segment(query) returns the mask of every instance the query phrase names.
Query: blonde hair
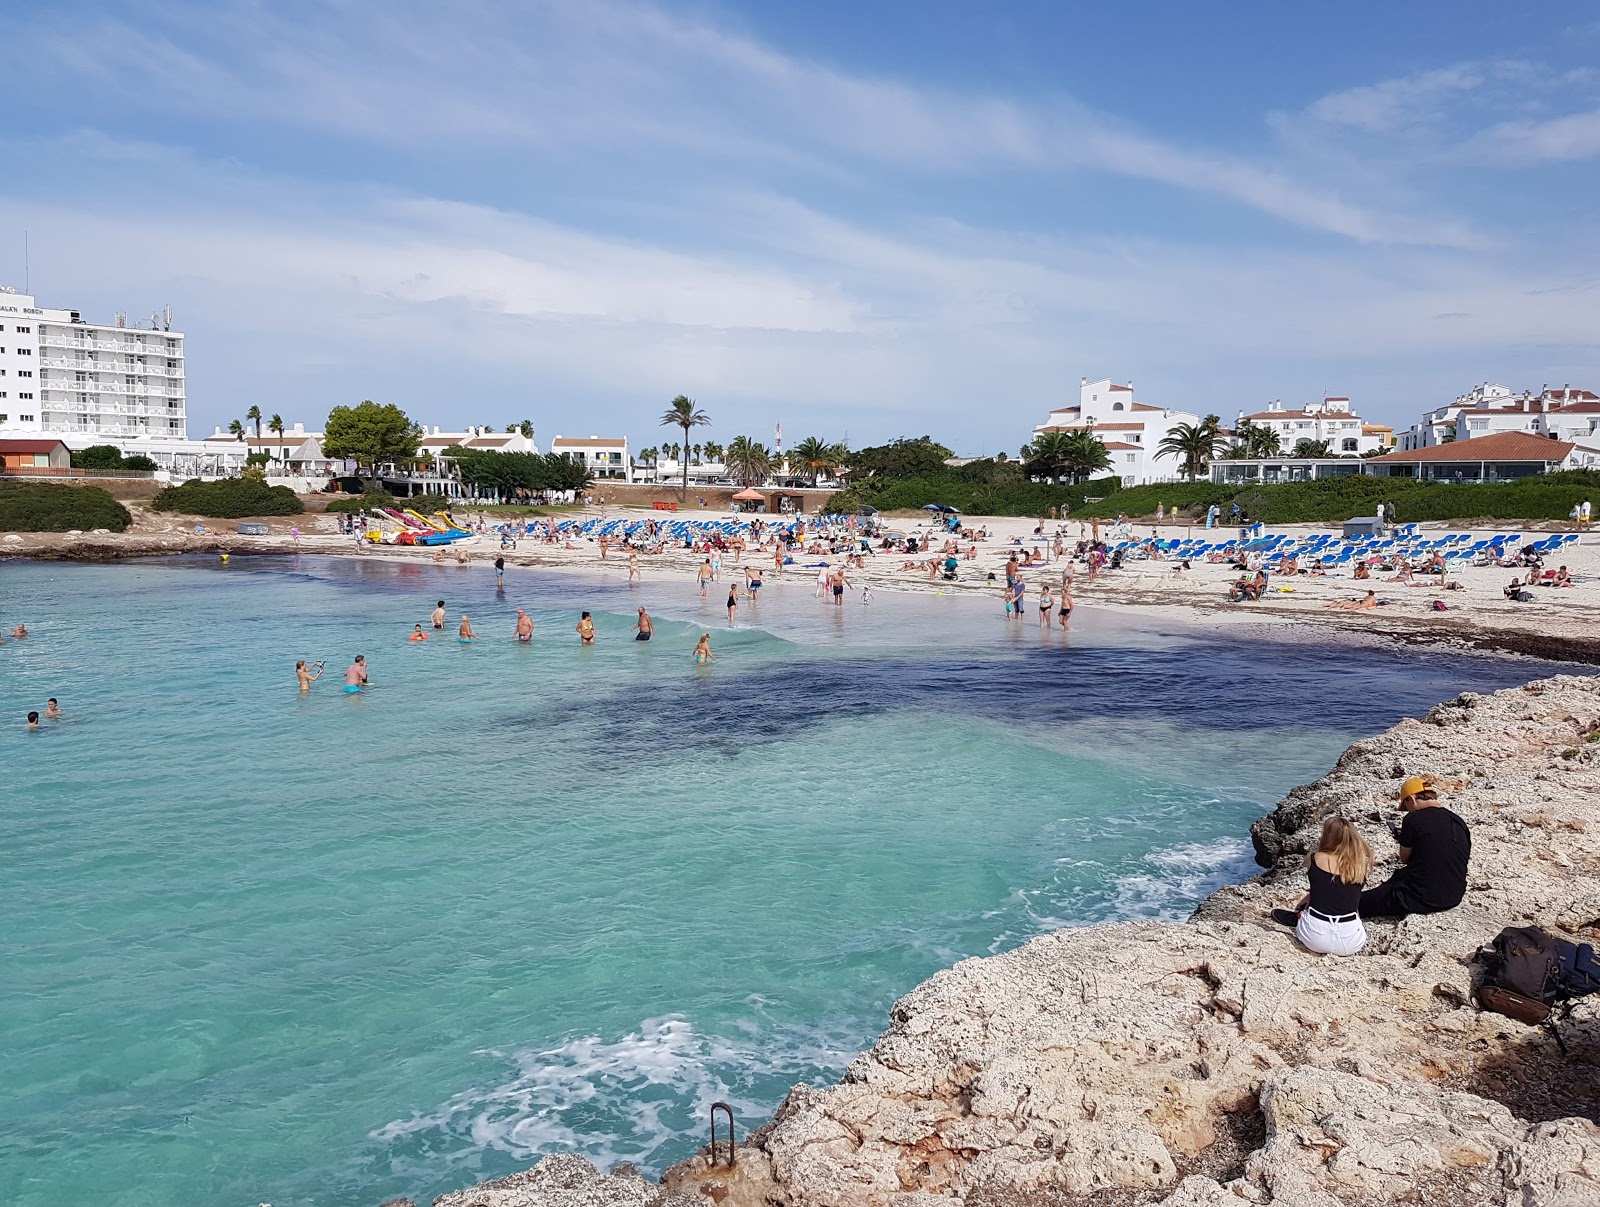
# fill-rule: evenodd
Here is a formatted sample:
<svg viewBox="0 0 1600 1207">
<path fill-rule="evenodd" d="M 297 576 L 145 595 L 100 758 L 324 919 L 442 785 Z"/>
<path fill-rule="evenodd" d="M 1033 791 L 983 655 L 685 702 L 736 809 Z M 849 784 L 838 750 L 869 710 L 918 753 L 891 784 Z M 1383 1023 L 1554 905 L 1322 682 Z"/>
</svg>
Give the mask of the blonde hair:
<svg viewBox="0 0 1600 1207">
<path fill-rule="evenodd" d="M 1333 874 L 1345 884 L 1364 884 L 1370 873 L 1373 859 L 1372 849 L 1351 821 L 1335 815 L 1325 821 L 1316 851 L 1332 856 Z"/>
</svg>

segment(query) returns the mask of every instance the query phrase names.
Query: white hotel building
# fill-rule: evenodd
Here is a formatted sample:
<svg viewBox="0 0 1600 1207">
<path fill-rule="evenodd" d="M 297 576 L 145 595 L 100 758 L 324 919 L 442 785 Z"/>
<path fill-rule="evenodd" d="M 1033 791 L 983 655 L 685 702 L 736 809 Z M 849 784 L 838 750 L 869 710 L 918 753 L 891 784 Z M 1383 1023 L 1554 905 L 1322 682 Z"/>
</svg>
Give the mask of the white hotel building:
<svg viewBox="0 0 1600 1207">
<path fill-rule="evenodd" d="M 1198 425 L 1203 417 L 1190 412 L 1135 401 L 1132 383 L 1115 384 L 1108 378 L 1092 382 L 1082 379 L 1078 404 L 1052 409 L 1046 422 L 1034 428 L 1034 433 L 1088 431 L 1102 442 L 1111 460 L 1107 472 L 1122 477 L 1125 484 L 1143 484 L 1178 480 L 1183 472 L 1180 459 L 1155 450 L 1179 424 Z"/>
<path fill-rule="evenodd" d="M 76 310 L 39 308 L 32 296 L 0 288 L 0 431 L 56 434 L 74 448 L 141 437 L 187 440 L 183 335 L 152 321 L 152 329 L 87 323 Z"/>
</svg>

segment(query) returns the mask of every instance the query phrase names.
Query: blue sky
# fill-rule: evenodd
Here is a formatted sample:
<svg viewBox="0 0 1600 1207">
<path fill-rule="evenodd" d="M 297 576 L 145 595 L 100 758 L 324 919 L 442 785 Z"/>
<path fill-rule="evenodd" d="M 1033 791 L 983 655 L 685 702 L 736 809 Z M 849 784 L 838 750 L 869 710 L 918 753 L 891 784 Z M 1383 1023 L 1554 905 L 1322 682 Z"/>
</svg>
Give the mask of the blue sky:
<svg viewBox="0 0 1600 1207">
<path fill-rule="evenodd" d="M 543 443 L 557 433 L 665 437 L 653 421 L 673 394 L 690 393 L 715 420 L 709 438 L 817 435 L 858 445 L 927 431 L 967 454 L 1011 449 L 1086 376 L 1133 380 L 1141 400 L 1222 414 L 1346 393 L 1366 417 L 1399 425 L 1478 383 L 1600 385 L 1600 232 L 1592 217 L 1600 174 L 1600 13 L 1590 4 L 1097 5 L 896 0 L 747 5 L 505 0 L 167 3 L 159 6 L 7 9 L 0 46 L 7 115 L 0 141 L 0 282 L 22 286 L 22 230 L 40 303 L 143 317 L 169 303 L 189 340 L 191 431 L 206 431 L 255 405 L 316 425 L 339 402 L 393 400 L 426 424 L 533 420 Z"/>
</svg>

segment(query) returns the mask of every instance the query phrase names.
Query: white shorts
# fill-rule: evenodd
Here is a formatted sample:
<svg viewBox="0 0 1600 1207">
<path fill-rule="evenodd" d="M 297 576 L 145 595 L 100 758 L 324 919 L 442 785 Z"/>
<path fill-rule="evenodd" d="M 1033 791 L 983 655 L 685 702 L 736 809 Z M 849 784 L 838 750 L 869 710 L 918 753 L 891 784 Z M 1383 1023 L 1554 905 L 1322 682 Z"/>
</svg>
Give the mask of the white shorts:
<svg viewBox="0 0 1600 1207">
<path fill-rule="evenodd" d="M 1314 952 L 1340 956 L 1349 956 L 1358 953 L 1367 941 L 1367 934 L 1360 918 L 1337 923 L 1331 923 L 1315 917 L 1307 911 L 1302 911 L 1295 932 L 1298 939 L 1306 948 Z"/>
</svg>

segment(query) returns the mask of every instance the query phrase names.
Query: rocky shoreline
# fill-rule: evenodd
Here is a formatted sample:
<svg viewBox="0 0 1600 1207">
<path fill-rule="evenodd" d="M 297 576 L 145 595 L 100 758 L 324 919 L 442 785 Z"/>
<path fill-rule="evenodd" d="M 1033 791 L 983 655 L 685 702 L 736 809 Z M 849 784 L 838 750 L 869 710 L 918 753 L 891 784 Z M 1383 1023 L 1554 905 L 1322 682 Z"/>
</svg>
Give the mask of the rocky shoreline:
<svg viewBox="0 0 1600 1207">
<path fill-rule="evenodd" d="M 1600 1202 L 1600 1000 L 1581 1003 L 1563 1028 L 1570 1054 L 1563 1057 L 1548 1033 L 1475 1008 L 1475 953 L 1505 925 L 1536 924 L 1580 942 L 1600 939 L 1600 679 L 1564 675 L 1486 696 L 1466 694 L 1349 749 L 1325 778 L 1294 790 L 1252 829 L 1262 875 L 1213 894 L 1185 924 L 1129 923 L 1056 931 L 1001 955 L 966 960 L 926 981 L 893 1006 L 889 1029 L 831 1088 L 796 1087 L 770 1121 L 741 1141 L 734 1165 L 711 1166 L 705 1150 L 652 1182 L 625 1168 L 605 1175 L 571 1153 L 547 1157 L 529 1171 L 436 1198 L 435 1207 L 1005 1207 L 1024 1204 L 1189 1207 L 1349 1207 L 1406 1202 L 1441 1207 L 1577 1207 Z M 1381 859 L 1375 878 L 1392 870 L 1395 845 L 1387 830 L 1400 777 L 1421 772 L 1463 783 L 1447 801 L 1473 827 L 1474 853 L 1467 899 L 1447 914 L 1370 923 L 1368 949 L 1343 961 L 1308 953 L 1265 915 L 1304 890 L 1304 860 L 1328 812 L 1356 819 Z"/>
</svg>

